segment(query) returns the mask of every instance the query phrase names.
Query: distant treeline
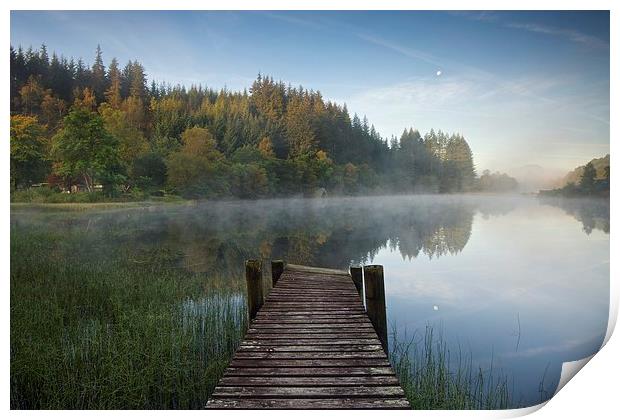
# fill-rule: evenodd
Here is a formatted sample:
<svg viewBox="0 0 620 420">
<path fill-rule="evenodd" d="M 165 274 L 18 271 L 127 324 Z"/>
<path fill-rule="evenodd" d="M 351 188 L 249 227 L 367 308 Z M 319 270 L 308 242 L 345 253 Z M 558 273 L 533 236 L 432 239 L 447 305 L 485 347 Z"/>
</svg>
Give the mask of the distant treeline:
<svg viewBox="0 0 620 420">
<path fill-rule="evenodd" d="M 574 197 L 589 196 L 609 197 L 610 193 L 610 158 L 607 154 L 604 158 L 593 159 L 585 165 L 579 167 L 572 171 L 565 177 L 566 183 L 563 187 L 550 190 L 541 190 L 539 195 L 546 196 Z M 573 181 L 578 178 L 578 182 Z"/>
<path fill-rule="evenodd" d="M 201 87 L 148 83 L 144 69 L 138 61 L 130 61 L 122 69 L 114 58 L 106 69 L 99 46 L 92 66 L 54 54 L 50 58 L 44 45 L 38 50 L 10 49 L 11 84 L 11 187 L 14 192 L 37 184 L 64 191 L 101 191 L 107 196 L 173 193 L 187 197 L 228 197 L 251 198 L 271 196 L 309 195 L 325 192 L 332 194 L 353 194 L 379 192 L 459 192 L 485 189 L 490 184 L 476 177 L 471 148 L 463 136 L 432 130 L 423 136 L 415 129 L 406 129 L 399 139 L 382 137 L 365 117 L 350 116 L 346 106 L 323 100 L 320 92 L 287 85 L 259 74 L 249 91 L 235 92 Z"/>
</svg>

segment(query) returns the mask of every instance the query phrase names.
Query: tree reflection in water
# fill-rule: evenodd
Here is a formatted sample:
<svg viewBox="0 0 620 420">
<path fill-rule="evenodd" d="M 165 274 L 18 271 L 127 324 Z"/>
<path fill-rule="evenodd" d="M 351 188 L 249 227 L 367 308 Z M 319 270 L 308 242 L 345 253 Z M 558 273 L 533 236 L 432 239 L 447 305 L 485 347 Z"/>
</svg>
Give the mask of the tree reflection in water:
<svg viewBox="0 0 620 420">
<path fill-rule="evenodd" d="M 590 199 L 578 198 L 550 197 L 540 197 L 540 203 L 562 208 L 565 212 L 578 220 L 582 223 L 584 232 L 589 234 L 595 229 L 600 230 L 606 233 L 610 233 L 610 203 L 609 199 L 601 198 Z"/>
<path fill-rule="evenodd" d="M 475 214 L 479 213 L 483 218 L 495 217 L 512 211 L 522 198 L 486 196 L 402 196 L 398 197 L 338 198 L 315 200 L 302 199 L 224 202 L 206 202 L 189 205 L 169 205 L 99 212 L 38 212 L 28 209 L 13 212 L 12 224 L 35 224 L 49 228 L 77 231 L 96 239 L 98 253 L 120 249 L 127 258 L 148 263 L 149 259 L 165 260 L 191 272 L 241 276 L 244 260 L 249 258 L 282 259 L 292 263 L 342 268 L 369 261 L 384 247 L 399 251 L 403 259 L 436 258 L 461 252 L 470 240 Z M 609 233 L 609 204 L 582 200 L 555 200 L 552 204 L 546 198 L 543 203 L 559 206 L 583 223 L 586 233 L 597 228 Z"/>
</svg>

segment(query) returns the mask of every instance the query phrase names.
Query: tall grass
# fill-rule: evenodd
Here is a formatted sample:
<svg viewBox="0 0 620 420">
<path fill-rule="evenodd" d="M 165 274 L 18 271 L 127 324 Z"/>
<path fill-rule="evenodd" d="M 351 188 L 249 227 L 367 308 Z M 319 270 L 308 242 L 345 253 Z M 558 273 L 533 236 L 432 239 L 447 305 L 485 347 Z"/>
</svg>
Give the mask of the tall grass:
<svg viewBox="0 0 620 420">
<path fill-rule="evenodd" d="M 138 189 L 134 189 L 128 193 L 118 194 L 111 196 L 100 191 L 88 192 L 75 192 L 70 194 L 58 191 L 54 189 L 46 187 L 38 187 L 11 191 L 10 199 L 11 203 L 53 204 L 68 204 L 72 203 L 81 204 L 93 204 L 97 203 L 102 204 L 139 202 L 147 200 L 157 202 L 184 202 L 185 200 L 178 196 L 167 194 L 163 196 L 154 196 Z"/>
<path fill-rule="evenodd" d="M 504 409 L 512 407 L 507 377 L 495 372 L 492 366 L 485 370 L 473 366 L 471 356 L 464 356 L 460 352 L 454 358 L 441 334 L 437 337 L 432 326 L 427 326 L 423 336 L 416 340 L 415 336 L 409 341 L 398 341 L 396 332 L 394 330 L 390 351 L 390 360 L 411 405 L 415 409 Z"/>
<path fill-rule="evenodd" d="M 242 295 L 229 280 L 227 289 L 217 286 L 225 281 L 183 271 L 169 264 L 170 252 L 164 250 L 152 256 L 146 264 L 136 264 L 115 254 L 106 255 L 91 238 L 75 233 L 43 232 L 13 227 L 11 234 L 11 381 L 10 399 L 12 408 L 79 409 L 130 409 L 199 408 L 206 402 L 244 333 L 246 308 Z"/>
</svg>

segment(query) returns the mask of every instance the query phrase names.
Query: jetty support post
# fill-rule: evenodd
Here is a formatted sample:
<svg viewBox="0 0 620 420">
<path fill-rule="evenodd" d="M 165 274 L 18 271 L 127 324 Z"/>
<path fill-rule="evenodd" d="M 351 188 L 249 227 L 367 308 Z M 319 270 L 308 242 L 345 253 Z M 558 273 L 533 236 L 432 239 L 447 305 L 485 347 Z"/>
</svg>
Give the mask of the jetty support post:
<svg viewBox="0 0 620 420">
<path fill-rule="evenodd" d="M 271 262 L 272 282 L 272 287 L 275 287 L 277 282 L 284 270 L 285 265 L 283 260 L 274 260 Z"/>
<path fill-rule="evenodd" d="M 351 277 L 360 297 L 363 301 L 364 298 L 363 293 L 362 267 L 358 266 L 351 266 L 350 269 L 350 273 Z"/>
<path fill-rule="evenodd" d="M 247 295 L 247 299 L 249 320 L 253 320 L 256 316 L 257 313 L 262 306 L 264 301 L 263 295 L 262 264 L 260 260 L 247 260 L 245 264 L 246 273 Z"/>
<path fill-rule="evenodd" d="M 383 265 L 369 265 L 364 267 L 364 275 L 365 297 L 366 307 L 367 313 L 371 321 L 382 344 L 385 353 L 388 354 L 388 346 L 387 323 L 385 297 Z"/>
</svg>

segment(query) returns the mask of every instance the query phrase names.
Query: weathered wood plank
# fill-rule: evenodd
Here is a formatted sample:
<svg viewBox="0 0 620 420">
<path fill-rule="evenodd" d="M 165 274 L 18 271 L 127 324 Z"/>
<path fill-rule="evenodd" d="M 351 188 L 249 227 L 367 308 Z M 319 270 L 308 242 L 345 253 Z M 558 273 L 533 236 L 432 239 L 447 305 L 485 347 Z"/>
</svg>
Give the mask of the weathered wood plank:
<svg viewBox="0 0 620 420">
<path fill-rule="evenodd" d="M 293 300 L 297 301 L 299 299 L 320 299 L 334 301 L 332 300 L 353 299 L 359 301 L 359 298 L 348 291 L 339 291 L 333 296 L 327 296 L 322 289 L 321 293 L 301 293 L 275 292 L 271 292 L 268 296 L 266 300 Z"/>
<path fill-rule="evenodd" d="M 293 305 L 288 303 L 286 304 L 282 304 L 270 302 L 265 305 L 266 310 L 269 311 L 278 310 L 282 311 L 299 310 L 315 311 L 326 310 L 324 311 L 333 310 L 344 310 L 359 311 L 364 309 L 363 305 L 346 305 L 330 303 L 320 304 L 322 303 L 303 304 Z"/>
<path fill-rule="evenodd" d="M 278 367 L 228 367 L 225 372 L 225 376 L 249 376 L 253 377 L 264 376 L 285 376 L 289 377 L 294 376 L 309 377 L 326 376 L 330 377 L 343 376 L 353 377 L 358 376 L 374 376 L 395 375 L 391 367 L 322 367 L 302 368 L 298 367 L 294 368 Z"/>
<path fill-rule="evenodd" d="M 378 351 L 382 349 L 381 345 L 365 344 L 354 344 L 318 345 L 271 345 L 263 344 L 261 345 L 240 345 L 237 351 L 242 352 L 313 352 L 361 352 Z"/>
<path fill-rule="evenodd" d="M 296 311 L 284 310 L 280 311 L 276 310 L 271 310 L 267 311 L 263 309 L 256 317 L 269 316 L 302 316 L 314 318 L 319 317 L 330 317 L 342 315 L 359 315 L 366 316 L 365 312 L 359 311 L 342 311 L 337 309 L 324 311 Z"/>
<path fill-rule="evenodd" d="M 380 359 L 385 358 L 385 353 L 381 350 L 377 351 L 352 351 L 332 352 L 328 351 L 322 352 L 276 352 L 246 351 L 238 351 L 234 357 L 238 359 L 259 359 L 263 360 L 274 359 L 361 359 L 365 358 L 370 359 Z"/>
<path fill-rule="evenodd" d="M 282 280 L 282 283 L 278 285 L 278 291 L 283 293 L 287 293 L 294 292 L 304 289 L 316 293 L 330 289 L 334 289 L 335 292 L 349 292 L 355 289 L 349 285 L 342 282 L 324 282 L 312 281 L 305 283 L 302 288 L 298 283 L 292 281 Z"/>
<path fill-rule="evenodd" d="M 310 305 L 319 304 L 323 306 L 327 305 L 325 298 L 317 297 L 309 297 L 297 299 L 286 298 L 278 299 L 272 298 L 265 301 L 266 304 L 273 304 L 288 305 L 300 307 L 306 305 Z M 355 298 L 337 298 L 329 300 L 329 305 L 352 306 L 357 305 L 359 301 Z"/>
<path fill-rule="evenodd" d="M 311 367 L 315 368 L 322 367 L 386 367 L 390 366 L 389 361 L 385 358 L 361 359 L 363 358 L 349 359 L 268 359 L 262 360 L 253 358 L 251 359 L 244 359 L 235 357 L 231 362 L 230 367 L 293 367 L 291 368 Z"/>
<path fill-rule="evenodd" d="M 316 318 L 312 317 L 298 318 L 282 316 L 278 317 L 264 317 L 260 319 L 255 319 L 251 325 L 256 328 L 263 325 L 278 324 L 355 324 L 353 325 L 365 324 L 369 322 L 368 320 L 361 317 L 341 318 L 337 317 L 327 318 Z"/>
<path fill-rule="evenodd" d="M 321 397 L 323 398 L 334 397 L 404 397 L 404 390 L 399 386 L 356 387 L 267 387 L 245 386 L 236 387 L 222 386 L 217 386 L 214 391 L 213 395 L 215 398 L 230 397 L 244 398 L 261 397 Z"/>
<path fill-rule="evenodd" d="M 242 342 L 241 346 L 258 346 L 262 345 L 267 346 L 284 345 L 289 346 L 293 345 L 297 346 L 306 345 L 319 345 L 323 346 L 330 345 L 381 345 L 381 342 L 375 338 L 358 338 L 358 337 L 346 339 L 336 338 L 327 339 L 323 338 L 298 338 L 290 339 L 278 337 L 279 338 L 271 338 L 251 339 L 247 338 Z"/>
<path fill-rule="evenodd" d="M 314 399 L 294 399 L 290 398 L 284 399 L 229 399 L 219 398 L 211 400 L 207 405 L 207 408 L 218 409 L 311 409 L 315 410 L 324 409 L 336 410 L 341 409 L 406 409 L 410 408 L 408 401 L 402 398 L 389 399 L 385 398 L 356 398 L 352 399 L 346 398 Z"/>
<path fill-rule="evenodd" d="M 398 386 L 399 382 L 393 374 L 386 376 L 357 376 L 351 377 L 347 376 L 295 377 L 283 377 L 279 376 L 261 377 L 226 376 L 219 382 L 219 386 L 223 386 L 246 387 L 250 386 L 281 387 L 331 387 L 356 386 L 365 386 L 369 387 L 376 386 Z"/>
<path fill-rule="evenodd" d="M 357 340 L 371 339 L 373 340 L 377 339 L 375 334 L 371 332 L 364 333 L 362 332 L 349 332 L 327 333 L 316 333 L 311 335 L 303 333 L 299 334 L 291 333 L 277 333 L 275 334 L 267 332 L 260 332 L 256 333 L 250 333 L 246 335 L 246 340 L 252 341 L 257 340 L 264 340 L 268 341 L 275 340 L 295 340 L 299 339 L 308 340 L 343 340 L 352 339 Z"/>
<path fill-rule="evenodd" d="M 267 312 L 264 312 L 259 314 L 256 318 L 256 320 L 270 319 L 305 320 L 312 319 L 310 320 L 332 319 L 336 319 L 340 320 L 347 319 L 368 319 L 364 314 L 359 314 L 343 313 L 335 315 L 333 314 L 317 314 L 310 317 L 306 315 L 295 315 L 290 313 L 282 314 L 275 314 Z"/>
<path fill-rule="evenodd" d="M 348 276 L 349 274 L 347 271 L 327 268 L 306 266 L 294 264 L 286 264 L 286 270 L 287 274 L 292 275 L 298 273 L 302 275 L 313 274 L 324 274 L 333 275 Z"/>
<path fill-rule="evenodd" d="M 372 325 L 370 322 L 346 323 L 318 323 L 318 320 L 315 324 L 311 322 L 307 323 L 260 323 L 258 322 L 252 323 L 252 328 L 261 330 L 266 329 L 339 329 L 348 329 L 357 330 L 361 329 L 372 330 Z"/>
</svg>

